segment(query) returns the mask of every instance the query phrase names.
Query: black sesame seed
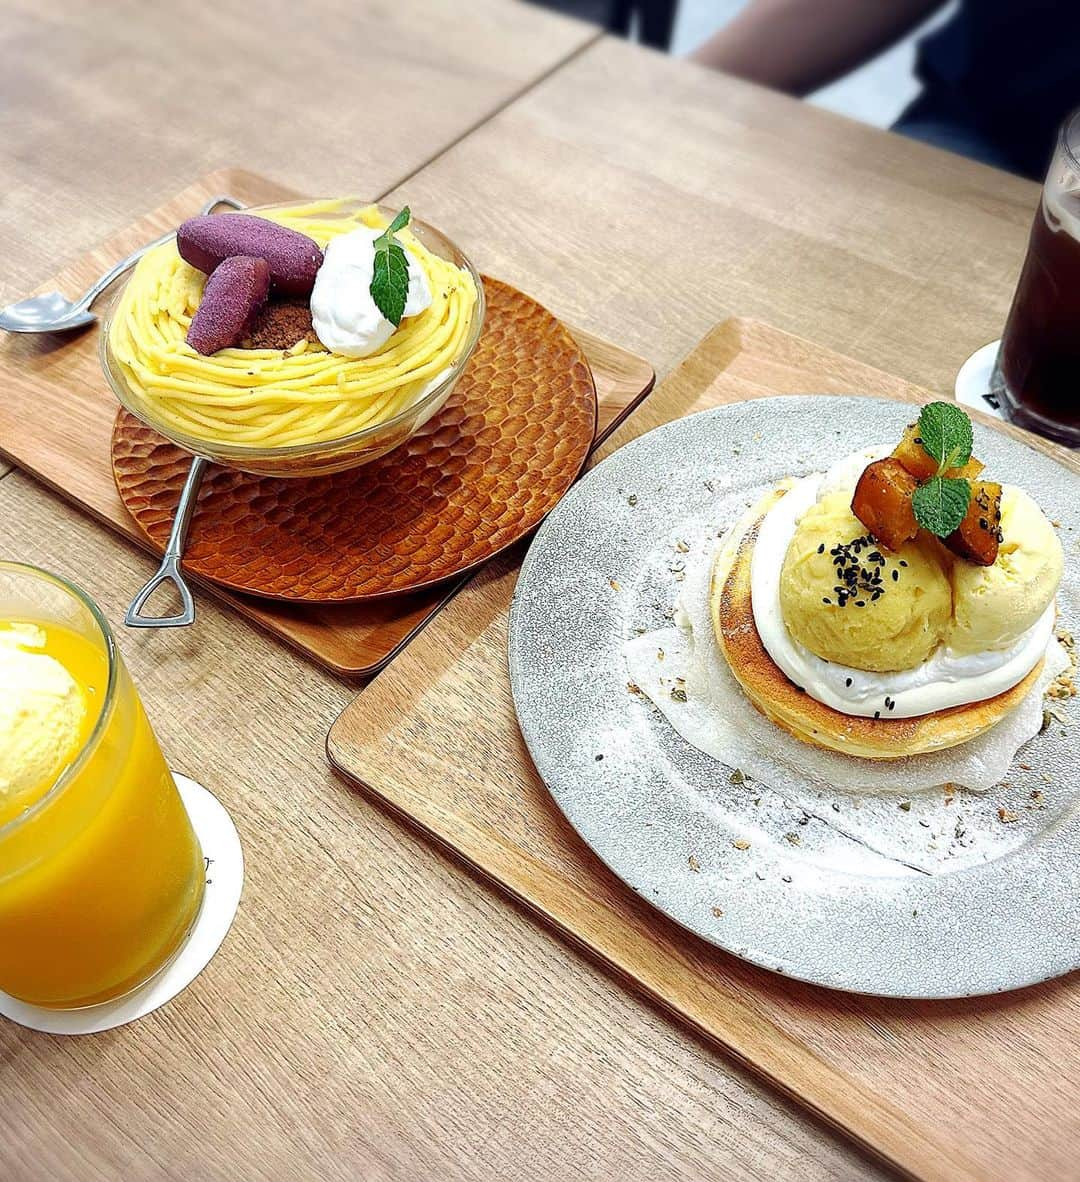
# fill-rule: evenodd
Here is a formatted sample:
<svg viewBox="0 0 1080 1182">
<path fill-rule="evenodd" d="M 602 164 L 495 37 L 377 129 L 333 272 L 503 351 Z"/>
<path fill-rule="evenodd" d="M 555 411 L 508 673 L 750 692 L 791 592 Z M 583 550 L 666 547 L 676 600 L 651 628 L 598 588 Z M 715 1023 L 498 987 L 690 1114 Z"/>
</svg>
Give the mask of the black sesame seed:
<svg viewBox="0 0 1080 1182">
<path fill-rule="evenodd" d="M 830 598 L 826 596 L 827 597 L 823 597 L 823 603 L 827 605 L 831 605 L 831 600 Z"/>
<path fill-rule="evenodd" d="M 903 560 L 899 560 L 899 565 L 906 568 L 908 565 L 907 561 Z"/>
<path fill-rule="evenodd" d="M 860 608 L 865 606 L 865 601 L 861 600 L 855 601 L 855 605 Z"/>
<path fill-rule="evenodd" d="M 825 546 L 823 542 L 818 548 L 818 554 L 823 554 L 825 550 Z"/>
<path fill-rule="evenodd" d="M 845 683 L 847 687 L 851 687 L 853 678 L 849 677 L 847 677 Z"/>
<path fill-rule="evenodd" d="M 899 580 L 899 569 L 894 568 L 891 573 L 893 581 L 895 582 Z"/>
<path fill-rule="evenodd" d="M 880 719 L 880 711 L 875 711 L 874 715 L 874 719 Z"/>
</svg>

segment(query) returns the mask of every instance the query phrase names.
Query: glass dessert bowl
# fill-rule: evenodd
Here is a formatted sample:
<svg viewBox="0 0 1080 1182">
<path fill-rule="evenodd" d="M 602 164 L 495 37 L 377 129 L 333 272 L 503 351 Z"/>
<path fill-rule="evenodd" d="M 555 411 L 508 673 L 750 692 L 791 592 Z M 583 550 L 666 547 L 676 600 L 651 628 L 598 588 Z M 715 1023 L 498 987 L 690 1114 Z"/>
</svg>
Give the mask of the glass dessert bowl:
<svg viewBox="0 0 1080 1182">
<path fill-rule="evenodd" d="M 444 406 L 460 379 L 480 338 L 486 308 L 480 273 L 450 239 L 424 221 L 411 220 L 401 236 L 411 271 L 418 261 L 430 291 L 431 305 L 402 318 L 398 327 L 382 326 L 393 334 L 364 354 L 331 352 L 311 330 L 291 346 L 282 344 L 290 330 L 289 317 L 314 319 L 304 298 L 272 295 L 263 312 L 284 312 L 285 327 L 262 329 L 258 320 L 246 343 L 205 355 L 185 342 L 209 282 L 179 256 L 176 238 L 150 252 L 109 298 L 100 339 L 102 368 L 118 400 L 131 414 L 184 450 L 225 466 L 258 475 L 299 477 L 330 474 L 373 462 L 404 443 Z M 388 225 L 399 211 L 353 199 L 281 202 L 243 212 L 293 230 L 300 228 L 322 249 L 353 231 L 374 234 Z M 335 299 L 349 298 L 358 291 L 347 259 L 324 284 Z M 216 223 L 239 216 L 224 213 L 211 219 Z M 327 265 L 321 256 L 317 286 Z M 279 338 L 259 341 L 267 331 Z"/>
</svg>

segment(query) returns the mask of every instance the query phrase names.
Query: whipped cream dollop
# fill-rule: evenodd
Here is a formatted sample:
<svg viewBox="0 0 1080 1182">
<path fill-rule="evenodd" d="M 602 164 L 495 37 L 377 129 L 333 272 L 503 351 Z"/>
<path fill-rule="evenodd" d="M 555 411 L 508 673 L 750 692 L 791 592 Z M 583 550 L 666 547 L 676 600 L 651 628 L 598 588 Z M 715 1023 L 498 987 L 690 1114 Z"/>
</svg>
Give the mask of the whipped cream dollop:
<svg viewBox="0 0 1080 1182">
<path fill-rule="evenodd" d="M 371 295 L 370 287 L 374 271 L 375 241 L 383 232 L 378 229 L 363 226 L 331 239 L 324 252 L 324 260 L 316 276 L 310 300 L 313 326 L 320 341 L 331 352 L 350 357 L 366 357 L 381 348 L 397 330 L 382 314 Z M 432 297 L 427 277 L 421 264 L 406 246 L 409 285 L 403 318 L 418 315 L 430 306 Z"/>
<path fill-rule="evenodd" d="M 796 641 L 787 629 L 781 609 L 781 576 L 784 560 L 802 515 L 825 493 L 852 486 L 867 464 L 880 456 L 883 449 L 869 448 L 845 458 L 823 475 L 818 473 L 797 481 L 762 520 L 751 563 L 751 597 L 755 623 L 763 645 L 775 664 L 812 698 L 842 713 L 858 716 L 913 717 L 993 697 L 1017 685 L 1043 657 L 1054 628 L 1056 609 L 1053 601 L 1030 628 L 1005 647 L 961 654 L 942 643 L 927 660 L 913 669 L 877 673 L 821 659 Z M 884 708 L 886 698 L 895 705 Z"/>
</svg>

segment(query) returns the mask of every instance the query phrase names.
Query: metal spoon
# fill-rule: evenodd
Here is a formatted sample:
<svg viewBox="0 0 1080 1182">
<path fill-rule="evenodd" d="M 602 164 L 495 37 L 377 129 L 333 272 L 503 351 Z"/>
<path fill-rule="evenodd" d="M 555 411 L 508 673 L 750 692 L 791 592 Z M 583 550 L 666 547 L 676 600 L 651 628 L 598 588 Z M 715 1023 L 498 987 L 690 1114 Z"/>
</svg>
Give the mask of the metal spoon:
<svg viewBox="0 0 1080 1182">
<path fill-rule="evenodd" d="M 195 623 L 195 609 L 193 596 L 181 573 L 182 556 L 203 476 L 210 461 L 203 457 L 194 456 L 176 508 L 172 529 L 158 570 L 133 598 L 125 614 L 125 626 L 140 628 L 182 627 Z M 154 591 L 166 581 L 172 582 L 181 598 L 181 612 L 171 616 L 157 617 L 143 614 L 143 609 Z M 218 195 L 205 205 L 200 213 L 207 214 L 219 205 L 225 204 L 237 209 L 245 208 L 243 203 L 227 195 Z M 125 262 L 129 265 L 137 258 L 137 254 Z"/>
<path fill-rule="evenodd" d="M 0 328 L 10 332 L 33 333 L 70 331 L 93 323 L 98 318 L 89 308 L 100 294 L 121 274 L 136 263 L 146 252 L 171 238 L 174 232 L 170 231 L 135 251 L 112 267 L 77 301 L 70 301 L 58 290 L 25 299 L 0 309 Z M 227 195 L 218 195 L 204 205 L 200 213 L 207 214 L 221 204 L 237 209 L 244 208 L 243 203 Z"/>
<path fill-rule="evenodd" d="M 193 460 L 178 503 L 171 532 L 158 570 L 136 595 L 128 607 L 124 620 L 126 626 L 143 628 L 180 627 L 192 624 L 195 619 L 194 600 L 180 570 L 183 551 L 203 476 L 209 461 L 196 455 Z M 180 595 L 182 610 L 175 615 L 159 617 L 144 615 L 142 610 L 155 590 L 166 581 L 172 582 Z"/>
</svg>

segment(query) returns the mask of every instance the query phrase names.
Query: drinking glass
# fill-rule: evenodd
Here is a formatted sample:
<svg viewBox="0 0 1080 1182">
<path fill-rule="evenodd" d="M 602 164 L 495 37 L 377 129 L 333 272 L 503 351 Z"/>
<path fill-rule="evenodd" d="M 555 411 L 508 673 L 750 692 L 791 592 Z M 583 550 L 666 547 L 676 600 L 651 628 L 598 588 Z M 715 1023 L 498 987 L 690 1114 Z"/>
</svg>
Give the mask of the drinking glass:
<svg viewBox="0 0 1080 1182">
<path fill-rule="evenodd" d="M 1027 254 L 1005 327 L 990 388 L 1005 415 L 1020 425 L 1071 446 L 1080 446 L 1080 222 L 1080 108 L 1063 123 L 1031 231 Z"/>
<path fill-rule="evenodd" d="M 0 741 L 8 746 L 0 755 L 0 990 L 29 1003 L 52 1008 L 76 1008 L 120 997 L 149 979 L 179 951 L 199 914 L 206 874 L 197 838 L 106 620 L 91 598 L 67 581 L 30 566 L 0 561 L 0 675 L 7 642 L 7 676 L 0 676 Z M 86 709 L 60 719 L 49 705 L 69 682 L 50 660 L 62 667 L 80 690 Z M 14 632 L 31 640 L 12 659 Z M 19 729 L 19 717 L 33 721 Z"/>
</svg>

